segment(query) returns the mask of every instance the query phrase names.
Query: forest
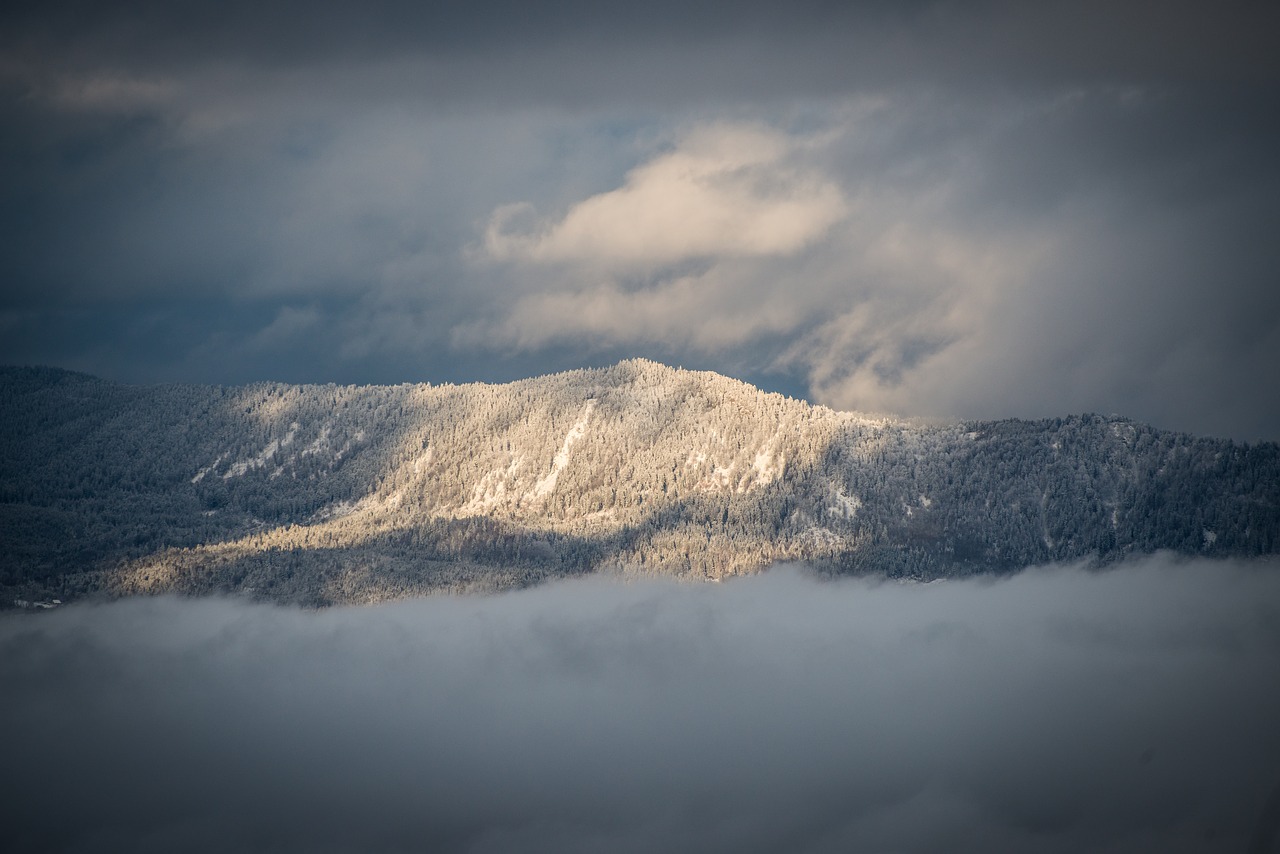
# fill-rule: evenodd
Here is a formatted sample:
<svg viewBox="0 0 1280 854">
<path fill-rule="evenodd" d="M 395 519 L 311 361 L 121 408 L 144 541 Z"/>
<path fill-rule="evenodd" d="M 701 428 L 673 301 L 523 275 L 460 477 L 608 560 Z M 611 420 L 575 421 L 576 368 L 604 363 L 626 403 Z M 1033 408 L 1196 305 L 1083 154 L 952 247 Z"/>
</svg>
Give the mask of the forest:
<svg viewBox="0 0 1280 854">
<path fill-rule="evenodd" d="M 716 580 L 756 572 L 776 562 L 802 562 L 824 574 L 872 574 L 922 580 L 1011 572 L 1035 564 L 1084 559 L 1102 566 L 1130 554 L 1169 550 L 1186 555 L 1269 556 L 1280 548 L 1280 448 L 1170 433 L 1119 417 L 1088 414 L 1042 420 L 938 423 L 834 411 L 713 374 L 630 359 L 608 368 L 580 370 L 505 384 L 363 386 L 260 384 L 238 387 L 180 385 L 130 386 L 51 368 L 0 368 L 0 605 L 161 592 L 234 594 L 311 606 L 373 602 L 433 592 L 497 591 L 568 575 L 603 572 Z"/>
</svg>

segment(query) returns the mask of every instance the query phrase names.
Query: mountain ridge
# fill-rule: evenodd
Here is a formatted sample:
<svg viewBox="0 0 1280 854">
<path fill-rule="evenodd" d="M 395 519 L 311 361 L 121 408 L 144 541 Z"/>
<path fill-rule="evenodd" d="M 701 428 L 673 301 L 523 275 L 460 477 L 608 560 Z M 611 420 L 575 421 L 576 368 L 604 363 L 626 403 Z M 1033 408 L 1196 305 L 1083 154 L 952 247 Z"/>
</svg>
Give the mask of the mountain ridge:
<svg viewBox="0 0 1280 854">
<path fill-rule="evenodd" d="M 831 410 L 715 374 L 632 358 L 608 367 L 579 369 L 500 384 L 129 386 L 57 369 L 0 368 L 4 444 L 0 448 L 1 594 L 5 600 L 163 592 L 234 593 L 309 604 L 374 601 L 441 590 L 498 590 L 564 575 L 606 570 L 717 579 L 756 571 L 776 561 L 803 561 L 832 574 L 873 572 L 924 579 L 1009 571 L 1034 563 L 1091 558 L 1101 563 L 1155 549 L 1213 555 L 1274 555 L 1280 541 L 1280 451 L 1275 444 L 1196 438 L 1109 416 L 941 423 Z"/>
</svg>

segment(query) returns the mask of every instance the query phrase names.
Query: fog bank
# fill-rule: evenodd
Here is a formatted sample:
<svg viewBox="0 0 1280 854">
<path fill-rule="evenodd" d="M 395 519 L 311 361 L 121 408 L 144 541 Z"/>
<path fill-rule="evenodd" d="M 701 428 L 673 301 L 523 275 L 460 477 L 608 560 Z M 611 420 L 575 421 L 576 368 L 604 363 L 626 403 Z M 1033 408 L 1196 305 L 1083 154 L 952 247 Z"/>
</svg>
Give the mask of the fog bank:
<svg viewBox="0 0 1280 854">
<path fill-rule="evenodd" d="M 8 851 L 437 851 L 441 852 L 1254 851 L 1275 850 L 1280 773 L 1280 566 L 1180 560 L 1162 554 L 1100 574 L 1069 567 L 1031 570 L 1007 579 L 908 585 L 855 580 L 823 582 L 791 567 L 718 586 L 588 579 L 487 598 L 444 598 L 311 612 L 226 600 L 139 599 L 0 618 L 0 721 L 7 739 L 0 777 Z"/>
</svg>

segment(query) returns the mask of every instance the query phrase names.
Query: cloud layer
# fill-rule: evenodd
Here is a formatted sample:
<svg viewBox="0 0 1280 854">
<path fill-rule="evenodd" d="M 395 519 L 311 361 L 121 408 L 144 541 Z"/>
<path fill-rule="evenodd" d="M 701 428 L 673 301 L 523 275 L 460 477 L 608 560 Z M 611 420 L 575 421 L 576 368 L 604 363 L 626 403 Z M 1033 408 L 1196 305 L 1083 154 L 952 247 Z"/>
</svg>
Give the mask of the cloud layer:
<svg viewBox="0 0 1280 854">
<path fill-rule="evenodd" d="M 1270 850 L 1269 794 L 1280 782 L 1280 691 L 1273 676 L 1280 653 L 1280 583 L 1272 568 L 1155 557 L 1100 575 L 1071 568 L 1037 570 L 1004 580 L 910 585 L 815 581 L 787 569 L 717 587 L 588 580 L 484 599 L 438 599 L 311 613 L 228 601 L 136 600 L 0 620 L 0 722 L 11 736 L 0 777 L 12 850 L 542 851 L 1180 851 Z"/>
</svg>

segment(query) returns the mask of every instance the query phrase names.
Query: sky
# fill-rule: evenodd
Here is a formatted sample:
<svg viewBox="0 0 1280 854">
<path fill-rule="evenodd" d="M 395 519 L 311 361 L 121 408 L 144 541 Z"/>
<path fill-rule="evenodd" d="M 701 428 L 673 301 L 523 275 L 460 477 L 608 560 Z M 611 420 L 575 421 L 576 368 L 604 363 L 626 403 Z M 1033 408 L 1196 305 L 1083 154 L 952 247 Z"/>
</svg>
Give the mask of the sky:
<svg viewBox="0 0 1280 854">
<path fill-rule="evenodd" d="M 645 2 L 112 2 L 5 3 L 0 35 L 0 363 L 57 365 L 127 382 L 495 382 L 638 356 L 722 373 L 836 408 L 955 418 L 1041 417 L 1086 412 L 1125 414 L 1161 427 L 1244 440 L 1280 440 L 1280 239 L 1280 8 L 1265 2 Z"/>
<path fill-rule="evenodd" d="M 1273 678 L 1280 649 L 1280 576 L 1273 566 L 1176 559 L 1166 554 L 1136 560 L 1107 573 L 1052 566 L 1005 578 L 911 585 L 863 580 L 819 581 L 792 567 L 718 585 L 580 579 L 492 597 L 418 599 L 389 605 L 310 612 L 237 600 L 139 598 L 0 617 L 0 726 L 8 737 L 0 775 L 8 851 L 483 852 L 903 852 L 1269 852 L 1280 838 L 1280 684 Z"/>
</svg>

